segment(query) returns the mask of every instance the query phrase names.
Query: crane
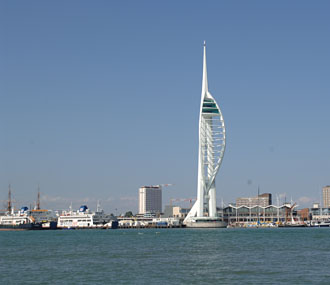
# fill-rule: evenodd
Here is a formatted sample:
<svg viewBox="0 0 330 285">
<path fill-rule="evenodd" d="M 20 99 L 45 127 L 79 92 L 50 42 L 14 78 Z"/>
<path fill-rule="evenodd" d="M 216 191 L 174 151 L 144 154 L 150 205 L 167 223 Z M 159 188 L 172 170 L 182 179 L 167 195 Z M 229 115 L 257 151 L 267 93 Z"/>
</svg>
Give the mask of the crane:
<svg viewBox="0 0 330 285">
<path fill-rule="evenodd" d="M 194 201 L 197 199 L 195 198 L 171 198 L 170 201 L 170 206 L 174 205 L 173 204 L 173 202 L 188 202 L 190 203 L 190 207 L 192 207 L 192 201 Z"/>
<path fill-rule="evenodd" d="M 158 188 L 167 187 L 174 186 L 174 184 L 160 184 L 156 185 L 152 185 L 151 187 L 160 187 Z"/>
</svg>

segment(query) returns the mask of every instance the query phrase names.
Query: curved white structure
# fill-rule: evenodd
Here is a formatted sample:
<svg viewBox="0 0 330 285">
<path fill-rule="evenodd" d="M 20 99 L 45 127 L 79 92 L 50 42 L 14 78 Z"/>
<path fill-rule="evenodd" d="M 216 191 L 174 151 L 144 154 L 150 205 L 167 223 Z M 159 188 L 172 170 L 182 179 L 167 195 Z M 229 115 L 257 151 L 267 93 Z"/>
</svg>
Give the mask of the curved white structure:
<svg viewBox="0 0 330 285">
<path fill-rule="evenodd" d="M 217 217 L 216 204 L 216 196 L 215 179 L 221 164 L 225 150 L 225 126 L 223 117 L 220 108 L 208 89 L 206 58 L 206 45 L 204 41 L 203 74 L 202 88 L 199 123 L 199 148 L 198 171 L 198 178 L 197 199 L 195 203 L 185 219 L 184 224 L 189 227 L 221 227 L 226 225 Z"/>
</svg>

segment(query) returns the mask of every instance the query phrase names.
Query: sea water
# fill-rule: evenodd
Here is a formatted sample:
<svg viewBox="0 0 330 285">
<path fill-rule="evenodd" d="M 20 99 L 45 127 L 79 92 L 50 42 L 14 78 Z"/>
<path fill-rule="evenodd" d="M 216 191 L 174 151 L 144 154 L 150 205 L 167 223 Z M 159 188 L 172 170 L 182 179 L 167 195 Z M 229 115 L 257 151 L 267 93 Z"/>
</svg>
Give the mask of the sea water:
<svg viewBox="0 0 330 285">
<path fill-rule="evenodd" d="M 330 284 L 330 228 L 271 228 L 269 229 L 150 229 L 84 230 L 32 231 L 0 231 L 0 284 L 7 284 L 244 284 Z"/>
</svg>

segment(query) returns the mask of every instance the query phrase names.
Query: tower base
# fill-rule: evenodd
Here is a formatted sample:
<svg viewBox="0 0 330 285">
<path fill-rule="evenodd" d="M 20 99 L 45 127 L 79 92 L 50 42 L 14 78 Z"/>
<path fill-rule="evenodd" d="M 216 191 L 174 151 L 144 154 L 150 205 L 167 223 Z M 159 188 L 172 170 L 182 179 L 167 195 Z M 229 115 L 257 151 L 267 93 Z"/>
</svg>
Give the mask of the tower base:
<svg viewBox="0 0 330 285">
<path fill-rule="evenodd" d="M 227 223 L 222 220 L 224 219 L 217 217 L 191 217 L 184 221 L 184 225 L 188 228 L 225 228 L 227 227 Z"/>
</svg>

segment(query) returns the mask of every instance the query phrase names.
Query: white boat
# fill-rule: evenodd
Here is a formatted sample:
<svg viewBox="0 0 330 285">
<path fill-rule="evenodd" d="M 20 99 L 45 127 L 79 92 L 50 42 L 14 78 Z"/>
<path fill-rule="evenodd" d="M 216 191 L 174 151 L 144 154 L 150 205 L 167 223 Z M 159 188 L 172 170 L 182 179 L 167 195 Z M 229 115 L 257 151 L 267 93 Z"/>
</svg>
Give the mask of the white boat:
<svg viewBox="0 0 330 285">
<path fill-rule="evenodd" d="M 312 226 L 317 227 L 330 227 L 330 221 L 320 221 L 318 222 L 317 222 Z"/>
<path fill-rule="evenodd" d="M 20 210 L 15 213 L 13 208 L 10 213 L 9 211 L 4 215 L 0 216 L 0 229 L 5 230 L 11 230 L 9 229 L 16 230 L 23 230 L 36 229 L 41 226 L 40 225 L 35 223 L 34 218 L 29 215 L 28 208 L 23 206 Z"/>
<path fill-rule="evenodd" d="M 83 204 L 78 211 L 73 211 L 71 210 L 67 212 L 65 210 L 58 218 L 57 227 L 65 229 L 88 228 L 101 228 L 105 227 L 109 228 L 110 227 L 115 228 L 115 223 L 113 222 L 115 219 L 113 216 L 105 214 L 103 210 L 94 212 L 90 212 L 87 206 Z"/>
</svg>

